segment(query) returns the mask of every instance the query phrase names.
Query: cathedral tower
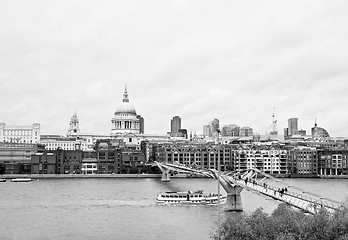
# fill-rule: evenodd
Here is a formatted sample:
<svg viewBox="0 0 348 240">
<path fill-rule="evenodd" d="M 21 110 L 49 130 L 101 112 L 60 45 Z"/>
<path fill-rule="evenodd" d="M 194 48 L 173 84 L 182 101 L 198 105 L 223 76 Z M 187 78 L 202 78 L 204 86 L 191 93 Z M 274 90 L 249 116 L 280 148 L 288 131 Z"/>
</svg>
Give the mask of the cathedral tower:
<svg viewBox="0 0 348 240">
<path fill-rule="evenodd" d="M 79 125 L 79 121 L 76 113 L 76 111 L 72 117 L 71 116 L 70 124 L 67 136 L 70 137 L 78 137 L 80 133 Z"/>
</svg>

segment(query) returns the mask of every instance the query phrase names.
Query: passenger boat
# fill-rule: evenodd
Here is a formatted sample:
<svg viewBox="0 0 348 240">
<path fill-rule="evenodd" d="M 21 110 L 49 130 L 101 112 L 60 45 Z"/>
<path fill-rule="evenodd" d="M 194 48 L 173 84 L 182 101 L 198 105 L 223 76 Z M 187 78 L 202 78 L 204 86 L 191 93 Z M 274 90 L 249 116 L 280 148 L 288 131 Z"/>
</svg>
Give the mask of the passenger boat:
<svg viewBox="0 0 348 240">
<path fill-rule="evenodd" d="M 168 192 L 162 193 L 157 195 L 156 201 L 159 203 L 177 203 L 196 204 L 217 204 L 218 202 L 218 194 L 211 194 L 205 195 L 202 190 L 197 190 L 199 191 L 176 192 Z M 224 204 L 225 202 L 226 204 L 226 197 L 221 194 L 220 195 L 220 203 Z"/>
<path fill-rule="evenodd" d="M 0 178 L 0 182 L 6 182 L 6 179 L 4 179 Z"/>
<path fill-rule="evenodd" d="M 14 178 L 16 179 L 12 179 L 11 182 L 29 182 L 33 180 L 30 178 Z"/>
</svg>

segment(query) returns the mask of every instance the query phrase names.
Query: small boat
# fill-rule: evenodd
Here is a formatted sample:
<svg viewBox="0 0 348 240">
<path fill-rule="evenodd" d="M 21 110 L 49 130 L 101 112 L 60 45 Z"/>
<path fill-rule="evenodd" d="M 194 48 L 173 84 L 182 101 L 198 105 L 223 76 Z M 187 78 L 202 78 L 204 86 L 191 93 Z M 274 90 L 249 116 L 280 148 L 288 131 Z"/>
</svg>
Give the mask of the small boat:
<svg viewBox="0 0 348 240">
<path fill-rule="evenodd" d="M 12 179 L 11 182 L 27 182 L 34 181 L 30 178 L 14 178 L 16 179 Z"/>
<path fill-rule="evenodd" d="M 6 182 L 6 179 L 4 179 L 0 178 L 0 182 Z"/>
<path fill-rule="evenodd" d="M 175 203 L 196 204 L 217 204 L 220 198 L 220 203 L 222 204 L 226 203 L 226 195 L 225 197 L 221 193 L 219 198 L 217 194 L 212 194 L 204 195 L 202 190 L 197 190 L 199 191 L 176 192 L 168 192 L 162 193 L 157 195 L 156 199 L 157 203 Z"/>
</svg>

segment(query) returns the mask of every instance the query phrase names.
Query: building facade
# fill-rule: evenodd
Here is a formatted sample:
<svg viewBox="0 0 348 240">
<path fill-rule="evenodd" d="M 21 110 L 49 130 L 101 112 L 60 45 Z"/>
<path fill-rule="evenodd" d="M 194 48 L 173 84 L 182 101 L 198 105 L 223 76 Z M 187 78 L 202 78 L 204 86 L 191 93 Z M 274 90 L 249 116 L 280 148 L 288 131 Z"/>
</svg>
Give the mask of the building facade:
<svg viewBox="0 0 348 240">
<path fill-rule="evenodd" d="M 213 119 L 215 120 L 210 121 L 208 124 L 203 126 L 203 135 L 206 137 L 216 137 L 218 133 L 218 131 L 220 128 L 219 124 L 219 120 L 217 119 Z"/>
<path fill-rule="evenodd" d="M 39 143 L 40 141 L 40 125 L 39 123 L 35 123 L 30 126 L 8 126 L 4 123 L 0 123 L 0 142 L 15 143 L 25 143 L 32 144 Z"/>
<path fill-rule="evenodd" d="M 31 173 L 34 174 L 56 174 L 57 172 L 57 157 L 55 154 L 44 151 L 46 152 L 36 153 L 32 155 L 31 156 Z"/>
<path fill-rule="evenodd" d="M 31 173 L 31 155 L 44 151 L 44 146 L 39 144 L 12 143 L 0 143 L 0 171 L 4 174 Z"/>
<path fill-rule="evenodd" d="M 74 137 L 67 137 L 55 135 L 42 135 L 40 143 L 44 145 L 47 150 L 55 150 L 59 148 L 59 149 L 68 150 L 81 150 L 86 151 L 91 150 L 91 146 L 94 146 L 92 141 L 89 141 L 83 137 L 78 137 L 80 138 Z"/>
<path fill-rule="evenodd" d="M 240 136 L 240 127 L 234 124 L 229 124 L 231 125 L 226 125 L 222 127 L 221 131 L 221 135 L 224 136 Z"/>
<path fill-rule="evenodd" d="M 348 175 L 348 150 L 346 149 L 320 149 L 322 150 L 318 150 L 318 158 L 319 164 L 318 169 L 320 176 L 325 177 L 347 177 Z"/>
<path fill-rule="evenodd" d="M 301 147 L 296 147 L 290 150 L 289 153 L 289 157 L 288 161 L 289 165 L 289 174 L 293 175 L 302 176 L 318 176 L 319 172 L 318 171 L 318 157 L 317 150 L 314 148 L 309 147 L 305 147 L 299 146 Z"/>
<path fill-rule="evenodd" d="M 96 144 L 95 148 L 97 159 L 97 165 L 98 171 L 96 171 L 100 174 L 117 174 L 121 172 L 121 149 L 120 144 L 119 142 L 115 142 L 108 140 L 99 140 Z"/>
<path fill-rule="evenodd" d="M 253 136 L 253 129 L 249 127 L 244 127 L 240 128 L 240 136 L 243 137 L 248 137 Z"/>
<path fill-rule="evenodd" d="M 264 172 L 268 174 L 277 175 L 284 175 L 288 174 L 287 150 L 274 146 L 254 147 L 248 146 L 239 146 L 234 152 L 233 157 L 234 155 L 234 171 L 243 171 L 251 168 L 255 168 Z"/>
<path fill-rule="evenodd" d="M 288 120 L 288 135 L 290 136 L 299 134 L 298 133 L 298 118 L 291 118 L 289 119 Z"/>
<path fill-rule="evenodd" d="M 174 116 L 171 121 L 171 132 L 174 133 L 178 133 L 179 131 L 180 128 L 181 130 L 181 118 L 178 116 Z"/>
<path fill-rule="evenodd" d="M 231 150 L 230 146 L 226 146 L 211 144 L 203 144 L 181 143 L 166 143 L 162 144 L 160 143 L 154 148 L 156 149 L 155 160 L 161 162 L 182 164 L 186 166 L 190 166 L 195 168 L 216 169 L 218 168 L 218 162 L 220 159 L 220 166 L 222 171 L 229 170 L 233 170 L 233 163 L 231 154 Z"/>
</svg>

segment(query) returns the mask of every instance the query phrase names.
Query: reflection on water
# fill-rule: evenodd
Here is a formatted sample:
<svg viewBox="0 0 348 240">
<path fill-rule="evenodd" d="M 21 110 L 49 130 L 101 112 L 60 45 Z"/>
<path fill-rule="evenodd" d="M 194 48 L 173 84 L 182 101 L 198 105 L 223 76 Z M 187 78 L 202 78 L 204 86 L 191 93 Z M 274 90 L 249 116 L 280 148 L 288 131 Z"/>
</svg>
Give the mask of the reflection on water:
<svg viewBox="0 0 348 240">
<path fill-rule="evenodd" d="M 0 228 L 0 239 L 181 239 L 210 239 L 210 235 L 216 231 L 217 221 L 217 205 L 210 205 L 157 204 L 155 200 L 157 193 L 171 191 L 204 190 L 205 193 L 217 193 L 217 181 L 212 179 L 173 179 L 169 182 L 164 183 L 157 179 L 53 179 L 51 180 L 43 180 L 26 183 L 0 183 L 0 214 L 2 221 Z M 294 179 L 288 179 L 286 185 L 293 185 L 324 196 L 343 202 L 348 196 L 348 180 Z M 246 212 L 250 212 L 260 207 L 270 213 L 277 207 L 278 202 L 260 195 L 243 190 L 242 195 L 243 207 Z M 222 218 L 230 216 L 232 214 L 223 212 Z M 226 193 L 221 187 L 221 193 Z"/>
</svg>

